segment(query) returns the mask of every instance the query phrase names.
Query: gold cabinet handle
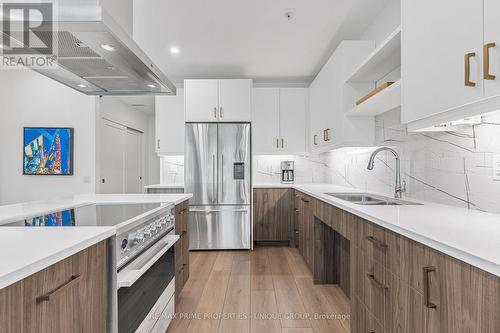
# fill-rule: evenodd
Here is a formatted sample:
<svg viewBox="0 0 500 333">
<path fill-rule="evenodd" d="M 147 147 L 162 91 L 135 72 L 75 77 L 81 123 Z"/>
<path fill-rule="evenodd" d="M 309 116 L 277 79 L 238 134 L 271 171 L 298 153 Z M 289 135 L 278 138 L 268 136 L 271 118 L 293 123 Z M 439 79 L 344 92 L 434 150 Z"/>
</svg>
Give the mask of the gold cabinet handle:
<svg viewBox="0 0 500 333">
<path fill-rule="evenodd" d="M 281 147 L 283 150 L 284 146 L 284 140 L 282 137 L 281 142 Z"/>
<path fill-rule="evenodd" d="M 476 56 L 476 53 L 474 52 L 470 52 L 472 53 L 467 53 L 465 56 L 465 86 L 471 87 L 475 87 L 476 85 L 476 83 L 471 81 L 470 78 L 470 59 Z"/>
<path fill-rule="evenodd" d="M 389 287 L 376 280 L 374 274 L 369 272 L 366 273 L 367 278 L 379 288 L 385 290 L 389 289 Z"/>
<path fill-rule="evenodd" d="M 314 145 L 318 145 L 317 141 L 318 135 L 314 135 L 313 140 Z"/>
<path fill-rule="evenodd" d="M 492 48 L 496 46 L 496 44 L 494 43 L 489 43 L 484 45 L 483 50 L 484 55 L 482 56 L 484 57 L 483 64 L 483 71 L 484 79 L 487 80 L 495 80 L 496 76 L 489 73 L 490 69 L 490 56 L 489 52 L 490 48 Z"/>
<path fill-rule="evenodd" d="M 375 246 L 381 249 L 387 249 L 388 245 L 385 243 L 379 240 L 372 236 L 366 236 L 366 240 L 370 242 Z"/>
<path fill-rule="evenodd" d="M 276 148 L 279 149 L 279 140 L 280 139 L 276 138 Z"/>
<path fill-rule="evenodd" d="M 214 118 L 217 118 L 217 107 L 214 107 Z"/>
<path fill-rule="evenodd" d="M 323 135 L 324 133 L 323 137 L 324 135 L 324 141 L 326 142 L 330 141 L 329 134 L 330 129 L 328 127 L 326 130 L 325 128 Z"/>
<path fill-rule="evenodd" d="M 37 297 L 36 300 L 37 303 L 49 301 L 61 293 L 70 288 L 74 285 L 79 283 L 82 278 L 81 275 L 73 275 L 70 280 L 52 291 L 44 295 Z"/>
<path fill-rule="evenodd" d="M 423 277 L 424 297 L 424 303 L 425 307 L 429 308 L 434 309 L 437 307 L 435 303 L 430 302 L 430 286 L 429 277 L 430 273 L 436 272 L 436 268 L 433 266 L 423 267 Z"/>
<path fill-rule="evenodd" d="M 221 120 L 223 117 L 223 109 L 221 106 L 219 109 L 219 114 Z"/>
</svg>

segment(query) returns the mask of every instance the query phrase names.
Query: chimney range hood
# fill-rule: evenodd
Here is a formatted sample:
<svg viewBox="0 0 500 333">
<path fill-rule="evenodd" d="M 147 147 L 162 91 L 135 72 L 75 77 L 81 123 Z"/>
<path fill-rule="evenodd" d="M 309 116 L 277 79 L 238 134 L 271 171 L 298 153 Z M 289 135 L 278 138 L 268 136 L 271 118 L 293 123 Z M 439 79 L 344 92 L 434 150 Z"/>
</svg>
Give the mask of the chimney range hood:
<svg viewBox="0 0 500 333">
<path fill-rule="evenodd" d="M 57 45 L 57 59 L 58 67 L 54 69 L 46 69 L 32 68 L 37 72 L 88 95 L 176 95 L 176 89 L 166 76 L 139 47 L 132 37 L 132 0 L 58 0 L 55 18 L 55 32 L 47 31 L 44 38 L 52 38 Z M 37 36 L 43 41 L 44 33 Z M 15 32 L 10 35 L 16 40 Z"/>
</svg>

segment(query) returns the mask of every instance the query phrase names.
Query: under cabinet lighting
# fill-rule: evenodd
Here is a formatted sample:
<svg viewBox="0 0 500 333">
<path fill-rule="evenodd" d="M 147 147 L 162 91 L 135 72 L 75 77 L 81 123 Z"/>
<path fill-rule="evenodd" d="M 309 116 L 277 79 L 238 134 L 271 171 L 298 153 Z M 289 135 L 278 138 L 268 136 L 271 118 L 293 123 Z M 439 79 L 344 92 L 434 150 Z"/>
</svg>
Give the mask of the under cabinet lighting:
<svg viewBox="0 0 500 333">
<path fill-rule="evenodd" d="M 156 88 L 156 85 L 152 84 L 148 84 L 147 86 L 151 88 Z"/>
<path fill-rule="evenodd" d="M 82 88 L 86 88 L 88 87 L 84 84 L 77 84 L 77 87 Z"/>
<path fill-rule="evenodd" d="M 171 47 L 170 49 L 170 53 L 174 54 L 178 54 L 180 53 L 180 49 L 176 47 Z"/>
</svg>

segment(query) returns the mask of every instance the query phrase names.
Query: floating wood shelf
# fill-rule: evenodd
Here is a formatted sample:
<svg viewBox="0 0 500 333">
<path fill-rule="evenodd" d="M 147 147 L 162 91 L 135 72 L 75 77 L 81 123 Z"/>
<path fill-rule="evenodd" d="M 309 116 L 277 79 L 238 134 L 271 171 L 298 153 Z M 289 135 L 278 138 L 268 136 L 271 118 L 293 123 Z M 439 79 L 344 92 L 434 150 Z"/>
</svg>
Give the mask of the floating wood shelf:
<svg viewBox="0 0 500 333">
<path fill-rule="evenodd" d="M 362 103 L 356 106 L 352 109 L 346 112 L 347 116 L 358 117 L 372 117 L 384 113 L 397 107 L 401 105 L 401 80 L 399 80 Z"/>
</svg>

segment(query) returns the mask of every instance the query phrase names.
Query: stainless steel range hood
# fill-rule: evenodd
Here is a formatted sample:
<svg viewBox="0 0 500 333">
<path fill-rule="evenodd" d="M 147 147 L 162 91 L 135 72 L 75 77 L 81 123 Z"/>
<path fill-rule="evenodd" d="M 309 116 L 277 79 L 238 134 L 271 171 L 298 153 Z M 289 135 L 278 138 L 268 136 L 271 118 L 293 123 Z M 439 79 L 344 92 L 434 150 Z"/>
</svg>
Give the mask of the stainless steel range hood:
<svg viewBox="0 0 500 333">
<path fill-rule="evenodd" d="M 133 6 L 131 0 L 59 0 L 56 15 L 56 31 L 54 35 L 58 47 L 57 54 L 58 69 L 33 69 L 38 72 L 57 81 L 88 95 L 175 95 L 176 89 L 166 76 L 139 47 L 132 37 L 132 26 L 125 32 L 123 21 L 118 23 L 119 18 L 127 17 L 132 22 L 132 10 Z M 47 32 L 47 38 L 52 37 L 52 33 Z M 131 12 L 124 14 L 123 10 Z"/>
</svg>

